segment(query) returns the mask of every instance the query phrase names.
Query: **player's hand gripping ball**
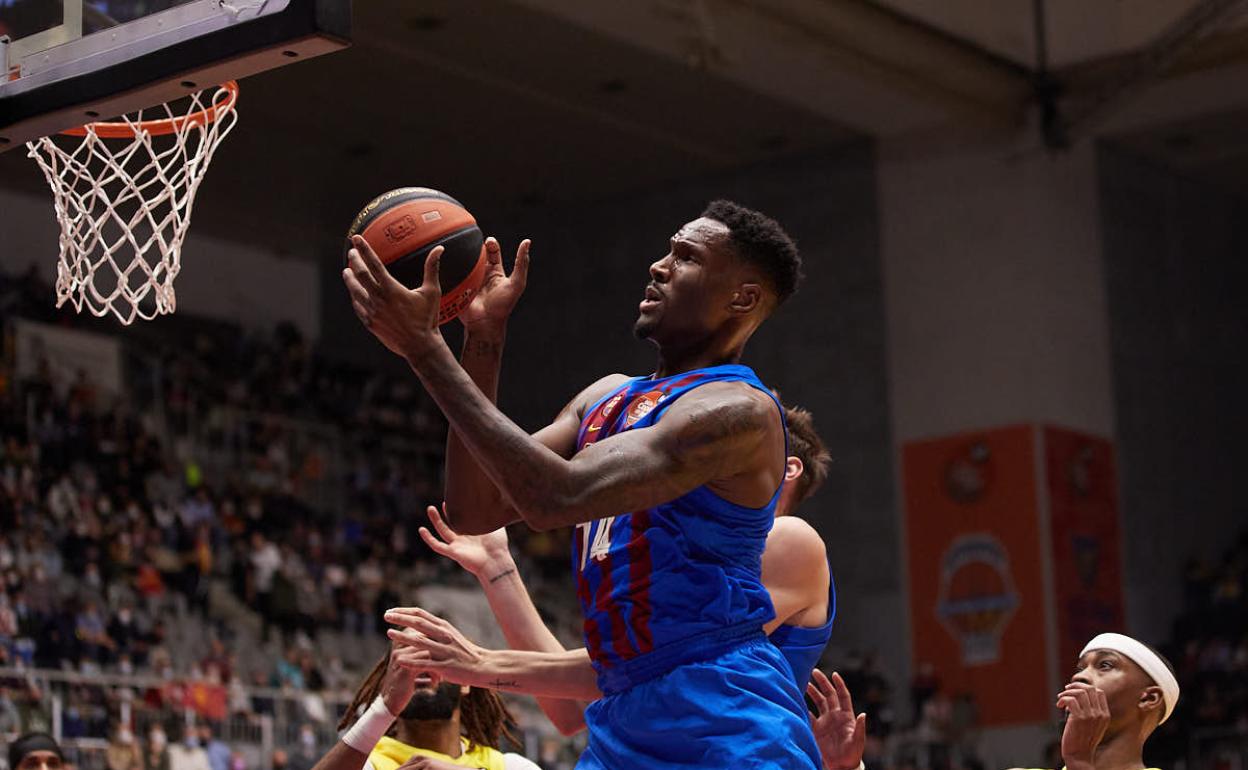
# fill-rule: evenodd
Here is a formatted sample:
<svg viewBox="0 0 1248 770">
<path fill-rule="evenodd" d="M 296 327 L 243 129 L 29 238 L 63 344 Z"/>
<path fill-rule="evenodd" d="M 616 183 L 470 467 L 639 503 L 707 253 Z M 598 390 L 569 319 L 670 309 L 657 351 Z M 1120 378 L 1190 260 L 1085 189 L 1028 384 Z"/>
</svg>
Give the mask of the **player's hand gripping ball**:
<svg viewBox="0 0 1248 770">
<path fill-rule="evenodd" d="M 429 188 L 407 187 L 389 191 L 371 200 L 355 218 L 347 234 L 343 258 L 351 247 L 351 236 L 362 235 L 394 278 L 411 290 L 421 285 L 426 257 L 437 245 L 445 248 L 440 260 L 439 279 L 442 293 L 438 318 L 439 326 L 453 319 L 469 304 L 480 289 L 487 272 L 487 262 L 483 235 L 474 218 L 458 201 L 446 194 Z"/>
</svg>

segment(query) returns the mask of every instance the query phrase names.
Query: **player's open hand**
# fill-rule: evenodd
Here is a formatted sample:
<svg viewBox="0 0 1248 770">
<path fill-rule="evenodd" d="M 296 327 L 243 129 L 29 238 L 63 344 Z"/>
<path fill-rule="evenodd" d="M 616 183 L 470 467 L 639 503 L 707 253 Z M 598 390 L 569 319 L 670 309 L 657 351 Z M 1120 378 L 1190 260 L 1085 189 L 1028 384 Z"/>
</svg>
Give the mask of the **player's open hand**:
<svg viewBox="0 0 1248 770">
<path fill-rule="evenodd" d="M 1069 769 L 1091 768 L 1094 755 L 1110 723 L 1110 712 L 1104 691 L 1088 683 L 1071 681 L 1058 696 L 1056 707 L 1068 712 L 1061 742 L 1062 755 Z"/>
<path fill-rule="evenodd" d="M 419 288 L 411 290 L 399 283 L 390 273 L 363 237 L 356 235 L 351 238 L 352 247 L 348 252 L 348 267 L 344 269 L 343 276 L 357 317 L 387 348 L 410 361 L 421 356 L 439 336 L 437 323 L 441 298 L 438 275 L 440 259 L 444 249 L 440 246 L 434 248 L 426 258 L 423 283 Z"/>
<path fill-rule="evenodd" d="M 817 713 L 812 720 L 812 727 L 826 770 L 854 770 L 861 764 L 865 750 L 866 738 L 866 714 L 855 715 L 851 695 L 839 673 L 834 672 L 831 680 L 816 668 L 807 687 L 807 693 L 816 706 Z"/>
<path fill-rule="evenodd" d="M 426 672 L 457 684 L 475 685 L 482 661 L 487 651 L 470 641 L 449 622 L 422 609 L 413 607 L 390 609 L 385 614 L 385 622 L 401 628 L 388 630 L 388 635 L 392 642 L 411 649 L 411 654 L 401 659 L 399 664 L 419 672 Z"/>
<path fill-rule="evenodd" d="M 506 569 L 515 568 L 509 549 L 506 528 L 501 528 L 485 535 L 474 536 L 457 534 L 446 522 L 444 517 L 435 506 L 427 506 L 427 512 L 437 536 L 424 527 L 419 527 L 419 534 L 426 544 L 435 552 L 454 561 L 476 577 L 488 579 Z"/>
<path fill-rule="evenodd" d="M 519 244 L 511 273 L 504 272 L 501 247 L 495 238 L 491 237 L 485 240 L 487 266 L 482 285 L 468 306 L 461 311 L 458 317 L 465 329 L 471 332 L 498 333 L 505 327 L 507 320 L 527 285 L 531 240 L 525 239 Z"/>
</svg>

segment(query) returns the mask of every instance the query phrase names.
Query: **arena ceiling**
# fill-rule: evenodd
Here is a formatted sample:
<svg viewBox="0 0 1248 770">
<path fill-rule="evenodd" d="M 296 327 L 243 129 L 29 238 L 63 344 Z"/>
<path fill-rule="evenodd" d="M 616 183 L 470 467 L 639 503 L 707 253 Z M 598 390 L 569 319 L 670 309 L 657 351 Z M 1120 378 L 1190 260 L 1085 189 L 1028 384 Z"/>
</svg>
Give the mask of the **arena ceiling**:
<svg viewBox="0 0 1248 770">
<path fill-rule="evenodd" d="M 1033 0 L 613 0 L 355 0 L 355 43 L 350 50 L 250 78 L 243 85 L 239 125 L 220 150 L 196 206 L 195 229 L 321 259 L 326 236 L 339 233 L 365 200 L 390 187 L 421 183 L 450 190 L 476 209 L 500 210 L 615 197 L 713 171 L 871 137 L 903 139 L 956 130 L 1010 134 L 1035 123 L 1038 40 Z M 1108 100 L 1093 129 L 1122 136 L 1143 153 L 1248 190 L 1248 148 L 1242 140 L 1248 107 L 1243 68 L 1248 60 L 1248 35 L 1230 0 L 1134 0 L 1130 3 L 1047 0 L 1045 46 L 1049 66 L 1074 106 L 1139 66 L 1138 53 L 1186 17 L 1218 5 L 1225 19 Z M 47 195 L 34 163 L 18 150 L 0 155 L 0 185 Z"/>
</svg>

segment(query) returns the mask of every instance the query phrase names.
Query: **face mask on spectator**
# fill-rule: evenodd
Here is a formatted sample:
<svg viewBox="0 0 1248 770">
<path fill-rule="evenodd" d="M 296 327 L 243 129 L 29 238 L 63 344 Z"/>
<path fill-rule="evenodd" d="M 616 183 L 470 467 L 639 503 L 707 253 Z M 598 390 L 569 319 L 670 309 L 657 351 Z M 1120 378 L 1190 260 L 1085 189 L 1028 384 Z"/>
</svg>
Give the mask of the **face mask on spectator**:
<svg viewBox="0 0 1248 770">
<path fill-rule="evenodd" d="M 117 742 L 123 745 L 130 745 L 133 741 L 133 734 L 129 729 L 123 728 L 117 732 Z"/>
<path fill-rule="evenodd" d="M 156 728 L 149 731 L 149 741 L 154 749 L 161 749 L 167 744 L 167 737 L 162 729 Z"/>
</svg>

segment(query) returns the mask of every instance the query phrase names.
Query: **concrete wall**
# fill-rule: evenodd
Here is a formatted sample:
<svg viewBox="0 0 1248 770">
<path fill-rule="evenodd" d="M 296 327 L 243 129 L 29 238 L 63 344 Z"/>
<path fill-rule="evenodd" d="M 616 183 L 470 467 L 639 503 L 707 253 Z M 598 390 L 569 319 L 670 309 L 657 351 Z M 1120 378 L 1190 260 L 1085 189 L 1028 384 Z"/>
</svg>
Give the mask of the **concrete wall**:
<svg viewBox="0 0 1248 770">
<path fill-rule="evenodd" d="M 1248 203 L 1107 146 L 1100 153 L 1100 207 L 1103 215 L 1104 255 L 1109 303 L 1123 511 L 1125 524 L 1128 615 L 1131 628 L 1152 640 L 1165 640 L 1182 601 L 1182 568 L 1189 555 L 1219 558 L 1232 538 L 1248 530 L 1241 471 L 1248 466 L 1248 354 L 1248 315 L 1245 311 L 1248 284 Z"/>
<path fill-rule="evenodd" d="M 1108 331 L 1101 270 L 1094 157 L 1087 147 L 1059 157 L 1007 146 L 919 157 L 883 148 L 879 191 L 883 225 L 881 235 L 888 314 L 890 383 L 895 435 L 898 442 L 982 427 L 1029 421 L 1051 421 L 1109 437 L 1113 430 Z"/>
<path fill-rule="evenodd" d="M 1108 329 L 1101 263 L 1094 155 L 1089 147 L 1056 157 L 1038 151 L 1028 142 L 952 147 L 926 146 L 912 139 L 882 144 L 878 172 L 881 252 L 888 336 L 889 397 L 896 456 L 907 441 L 1011 424 L 1052 422 L 1106 436 L 1113 435 L 1113 414 Z M 1052 733 L 1046 724 L 1038 723 L 983 731 L 983 758 L 988 766 L 1036 766 Z M 1049 604 L 1046 627 L 1031 630 L 1053 639 L 1055 627 Z M 1047 666 L 1054 688 L 1057 683 L 1056 659 Z"/>
</svg>

